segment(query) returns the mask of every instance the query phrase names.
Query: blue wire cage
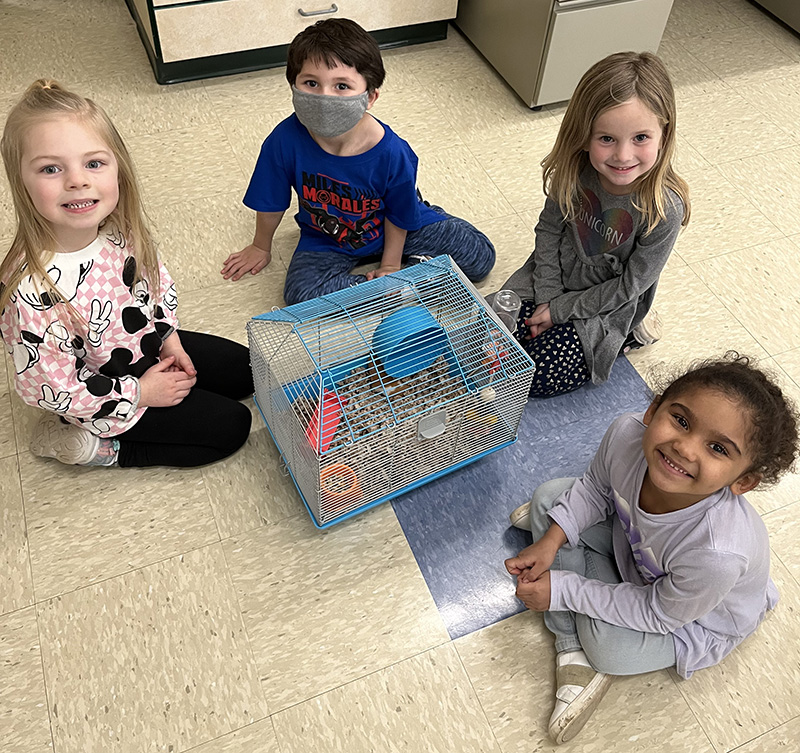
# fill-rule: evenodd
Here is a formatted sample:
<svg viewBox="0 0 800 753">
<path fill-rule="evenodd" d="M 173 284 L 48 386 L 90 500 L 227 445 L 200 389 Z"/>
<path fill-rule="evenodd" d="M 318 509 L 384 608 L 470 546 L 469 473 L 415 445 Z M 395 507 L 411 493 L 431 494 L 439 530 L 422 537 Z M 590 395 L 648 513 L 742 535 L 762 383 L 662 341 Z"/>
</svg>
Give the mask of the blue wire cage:
<svg viewBox="0 0 800 753">
<path fill-rule="evenodd" d="M 257 405 L 315 525 L 324 528 L 465 465 L 514 442 L 535 366 L 450 257 L 439 257 L 385 277 L 253 318 L 247 325 Z"/>
</svg>

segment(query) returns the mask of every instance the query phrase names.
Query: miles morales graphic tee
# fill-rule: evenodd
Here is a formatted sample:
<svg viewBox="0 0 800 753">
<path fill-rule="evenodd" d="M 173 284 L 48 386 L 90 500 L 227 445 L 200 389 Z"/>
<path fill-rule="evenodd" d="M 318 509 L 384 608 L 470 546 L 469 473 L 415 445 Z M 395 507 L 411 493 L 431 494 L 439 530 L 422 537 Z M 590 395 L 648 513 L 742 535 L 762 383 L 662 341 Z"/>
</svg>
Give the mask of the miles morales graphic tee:
<svg viewBox="0 0 800 753">
<path fill-rule="evenodd" d="M 416 192 L 417 157 L 408 144 L 383 123 L 384 135 L 376 145 L 362 154 L 342 157 L 330 154 L 322 149 L 293 114 L 278 125 L 265 140 L 243 201 L 246 206 L 258 212 L 280 212 L 290 208 L 292 188 L 298 197 L 298 210 L 295 219 L 302 232 L 298 248 L 304 251 L 334 251 L 358 257 L 365 257 L 381 253 L 383 246 L 384 218 L 406 231 L 413 231 L 446 218 L 420 201 Z"/>
</svg>

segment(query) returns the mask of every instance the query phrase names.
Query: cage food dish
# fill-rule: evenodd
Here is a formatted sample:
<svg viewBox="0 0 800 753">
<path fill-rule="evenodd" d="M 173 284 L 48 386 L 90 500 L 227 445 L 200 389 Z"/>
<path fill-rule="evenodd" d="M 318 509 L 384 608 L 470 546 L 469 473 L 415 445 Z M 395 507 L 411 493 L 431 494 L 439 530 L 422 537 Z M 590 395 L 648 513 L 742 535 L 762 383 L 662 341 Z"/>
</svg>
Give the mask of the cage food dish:
<svg viewBox="0 0 800 753">
<path fill-rule="evenodd" d="M 514 442 L 534 371 L 534 364 L 497 318 L 493 311 L 449 257 L 440 257 L 358 286 L 254 317 L 247 325 L 257 405 L 315 525 L 324 528 L 461 467 Z"/>
</svg>

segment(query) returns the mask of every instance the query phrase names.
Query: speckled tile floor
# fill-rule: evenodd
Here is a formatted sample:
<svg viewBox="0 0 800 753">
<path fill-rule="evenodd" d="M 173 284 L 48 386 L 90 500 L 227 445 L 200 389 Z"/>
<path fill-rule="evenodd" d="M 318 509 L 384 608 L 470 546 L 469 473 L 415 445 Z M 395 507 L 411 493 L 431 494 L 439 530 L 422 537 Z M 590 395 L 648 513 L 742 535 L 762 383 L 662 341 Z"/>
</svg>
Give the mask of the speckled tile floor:
<svg viewBox="0 0 800 753">
<path fill-rule="evenodd" d="M 246 448 L 229 462 L 196 471 L 94 470 L 64 467 L 31 457 L 26 447 L 32 413 L 14 395 L 7 364 L 0 360 L 0 747 L 3 753 L 185 751 L 207 753 L 304 753 L 311 750 L 529 753 L 553 749 L 544 733 L 553 690 L 552 644 L 538 616 L 526 611 L 452 641 L 390 504 L 321 533 L 312 526 L 258 421 Z M 676 0 L 661 51 L 675 78 L 679 102 L 680 167 L 694 190 L 694 216 L 663 276 L 656 304 L 666 323 L 664 339 L 630 359 L 647 380 L 653 367 L 734 347 L 766 359 L 791 395 L 800 399 L 800 261 L 800 94 L 800 40 L 746 0 Z M 0 0 L 0 108 L 4 111 L 35 76 L 52 76 L 105 105 L 134 153 L 164 258 L 179 283 L 183 324 L 243 340 L 246 319 L 281 303 L 281 282 L 297 233 L 288 220 L 279 230 L 273 264 L 264 273 L 234 285 L 216 275 L 222 259 L 248 241 L 252 219 L 239 203 L 261 139 L 291 107 L 282 69 L 166 87 L 156 85 L 123 0 Z M 386 52 L 389 77 L 374 112 L 410 141 L 420 157 L 420 187 L 436 202 L 476 223 L 498 246 L 498 268 L 480 287 L 489 293 L 529 254 L 540 203 L 538 162 L 552 142 L 564 105 L 529 112 L 456 31 L 446 41 Z M 783 601 L 758 632 L 719 666 L 684 682 L 668 671 L 616 682 L 590 726 L 566 749 L 583 752 L 800 752 L 800 542 L 800 473 L 752 497 L 773 537 L 773 571 Z M 0 183 L 0 247 L 13 236 L 13 214 L 5 180 Z"/>
</svg>

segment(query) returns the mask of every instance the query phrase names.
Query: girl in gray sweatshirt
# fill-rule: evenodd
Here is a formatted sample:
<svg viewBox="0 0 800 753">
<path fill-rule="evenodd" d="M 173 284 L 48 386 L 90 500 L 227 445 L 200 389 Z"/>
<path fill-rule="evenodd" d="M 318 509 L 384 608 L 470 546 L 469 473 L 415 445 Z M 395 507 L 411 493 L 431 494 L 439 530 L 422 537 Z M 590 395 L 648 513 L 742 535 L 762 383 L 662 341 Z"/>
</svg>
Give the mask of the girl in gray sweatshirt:
<svg viewBox="0 0 800 753">
<path fill-rule="evenodd" d="M 502 287 L 516 291 L 523 302 L 516 336 L 537 365 L 530 396 L 547 397 L 571 391 L 591 380 L 600 384 L 608 378 L 614 361 L 623 350 L 654 341 L 658 335 L 645 319 L 653 303 L 657 282 L 682 226 L 688 222 L 690 211 L 688 187 L 671 166 L 675 148 L 675 97 L 664 63 L 651 53 L 616 53 L 595 64 L 582 78 L 568 106 L 552 151 L 542 162 L 546 202 L 535 230 L 536 239 L 533 253 Z"/>
</svg>

